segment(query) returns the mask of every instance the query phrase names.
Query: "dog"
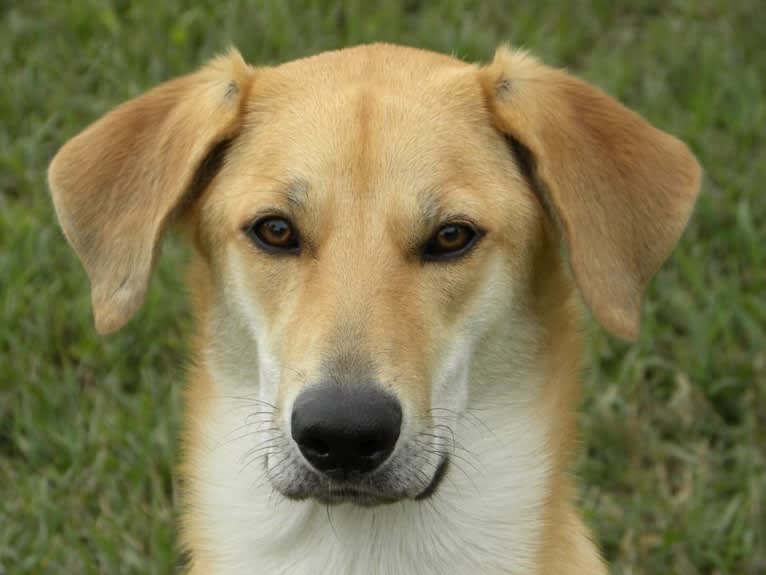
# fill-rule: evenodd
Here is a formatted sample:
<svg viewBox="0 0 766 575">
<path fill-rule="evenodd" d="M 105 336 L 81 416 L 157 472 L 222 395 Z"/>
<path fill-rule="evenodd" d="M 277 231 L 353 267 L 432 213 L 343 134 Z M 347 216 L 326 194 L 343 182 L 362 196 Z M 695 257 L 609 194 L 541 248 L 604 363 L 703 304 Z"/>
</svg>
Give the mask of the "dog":
<svg viewBox="0 0 766 575">
<path fill-rule="evenodd" d="M 182 539 L 192 575 L 325 575 L 606 574 L 606 567 L 575 507 L 575 489 L 569 474 L 575 452 L 583 314 L 586 306 L 606 331 L 629 340 L 638 337 L 642 291 L 680 237 L 694 206 L 702 172 L 690 149 L 593 86 L 509 47 L 500 47 L 489 65 L 476 65 L 416 48 L 376 44 L 328 52 L 273 67 L 250 67 L 234 49 L 193 74 L 171 80 L 114 109 L 64 145 L 49 165 L 49 184 L 60 225 L 89 276 L 95 325 L 102 334 L 120 329 L 142 304 L 163 233 L 175 221 L 192 248 L 189 277 L 196 320 L 190 381 L 185 395 Z"/>
</svg>

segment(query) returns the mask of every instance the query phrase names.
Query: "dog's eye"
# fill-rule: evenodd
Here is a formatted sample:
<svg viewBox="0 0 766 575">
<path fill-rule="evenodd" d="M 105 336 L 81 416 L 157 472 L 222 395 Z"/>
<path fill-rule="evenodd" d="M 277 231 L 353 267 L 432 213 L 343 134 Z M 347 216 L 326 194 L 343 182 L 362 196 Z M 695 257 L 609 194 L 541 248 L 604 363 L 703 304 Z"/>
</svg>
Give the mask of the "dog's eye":
<svg viewBox="0 0 766 575">
<path fill-rule="evenodd" d="M 455 258 L 464 255 L 476 244 L 480 237 L 480 234 L 474 226 L 466 223 L 451 223 L 441 226 L 429 240 L 426 245 L 423 254 L 424 259 L 429 260 L 442 260 Z"/>
<path fill-rule="evenodd" d="M 289 220 L 279 216 L 266 216 L 257 220 L 245 230 L 246 234 L 254 241 L 257 246 L 266 251 L 273 253 L 297 253 L 300 247 L 297 233 Z"/>
</svg>

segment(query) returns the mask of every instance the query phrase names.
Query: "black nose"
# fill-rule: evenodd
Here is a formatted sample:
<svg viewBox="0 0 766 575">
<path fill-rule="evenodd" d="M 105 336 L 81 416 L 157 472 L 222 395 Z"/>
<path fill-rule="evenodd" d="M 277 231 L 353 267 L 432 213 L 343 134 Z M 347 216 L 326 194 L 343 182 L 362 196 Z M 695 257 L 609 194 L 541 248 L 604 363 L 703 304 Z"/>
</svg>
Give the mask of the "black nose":
<svg viewBox="0 0 766 575">
<path fill-rule="evenodd" d="M 373 385 L 339 384 L 323 384 L 305 390 L 298 396 L 293 407 L 291 422 L 291 433 L 301 452 L 311 465 L 329 476 L 341 478 L 352 474 L 372 471 L 383 463 L 393 450 L 400 433 L 402 414 L 401 407 L 397 399 Z"/>
</svg>

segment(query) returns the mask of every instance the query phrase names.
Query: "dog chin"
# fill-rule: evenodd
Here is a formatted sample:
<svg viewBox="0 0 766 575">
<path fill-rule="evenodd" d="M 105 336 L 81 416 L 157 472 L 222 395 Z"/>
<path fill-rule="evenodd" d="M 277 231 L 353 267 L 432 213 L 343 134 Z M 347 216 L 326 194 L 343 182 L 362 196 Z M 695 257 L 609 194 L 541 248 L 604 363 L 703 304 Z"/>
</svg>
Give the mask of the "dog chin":
<svg viewBox="0 0 766 575">
<path fill-rule="evenodd" d="M 301 468 L 293 477 L 283 481 L 271 481 L 272 487 L 286 498 L 295 501 L 313 500 L 324 505 L 337 505 L 347 503 L 363 507 L 373 507 L 391 504 L 407 500 L 423 501 L 430 498 L 437 492 L 447 473 L 449 466 L 449 457 L 444 457 L 438 464 L 428 483 L 424 485 L 422 480 L 413 485 L 402 481 L 400 472 L 383 470 L 370 476 L 356 479 L 333 479 L 301 466 Z"/>
</svg>

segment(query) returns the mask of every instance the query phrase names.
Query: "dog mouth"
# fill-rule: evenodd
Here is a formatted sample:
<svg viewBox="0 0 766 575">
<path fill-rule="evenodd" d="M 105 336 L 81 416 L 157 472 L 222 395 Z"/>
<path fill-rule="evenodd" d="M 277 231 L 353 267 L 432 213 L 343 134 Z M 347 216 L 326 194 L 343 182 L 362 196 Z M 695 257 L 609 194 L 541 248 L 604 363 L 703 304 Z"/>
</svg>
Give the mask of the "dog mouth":
<svg viewBox="0 0 766 575">
<path fill-rule="evenodd" d="M 345 503 L 351 503 L 363 507 L 372 507 L 395 503 L 404 498 L 399 496 L 385 493 L 364 490 L 350 485 L 345 486 L 330 486 L 326 490 L 311 490 L 301 494 L 292 493 L 286 495 L 289 499 L 296 500 L 300 500 L 313 499 L 322 504 L 327 505 L 337 505 Z"/>
<path fill-rule="evenodd" d="M 378 474 L 353 480 L 332 479 L 313 470 L 306 470 L 288 484 L 274 485 L 275 489 L 288 499 L 295 501 L 301 501 L 312 499 L 324 505 L 337 505 L 348 503 L 364 507 L 372 507 L 392 504 L 406 500 L 424 501 L 434 497 L 449 471 L 450 461 L 448 456 L 444 456 L 438 464 L 427 485 L 415 491 L 399 481 L 400 473 Z"/>
<path fill-rule="evenodd" d="M 449 464 L 450 462 L 449 457 L 445 457 L 438 466 L 433 476 L 431 481 L 423 491 L 414 498 L 415 500 L 420 501 L 426 500 L 432 497 L 436 492 L 446 476 L 449 469 Z"/>
</svg>

